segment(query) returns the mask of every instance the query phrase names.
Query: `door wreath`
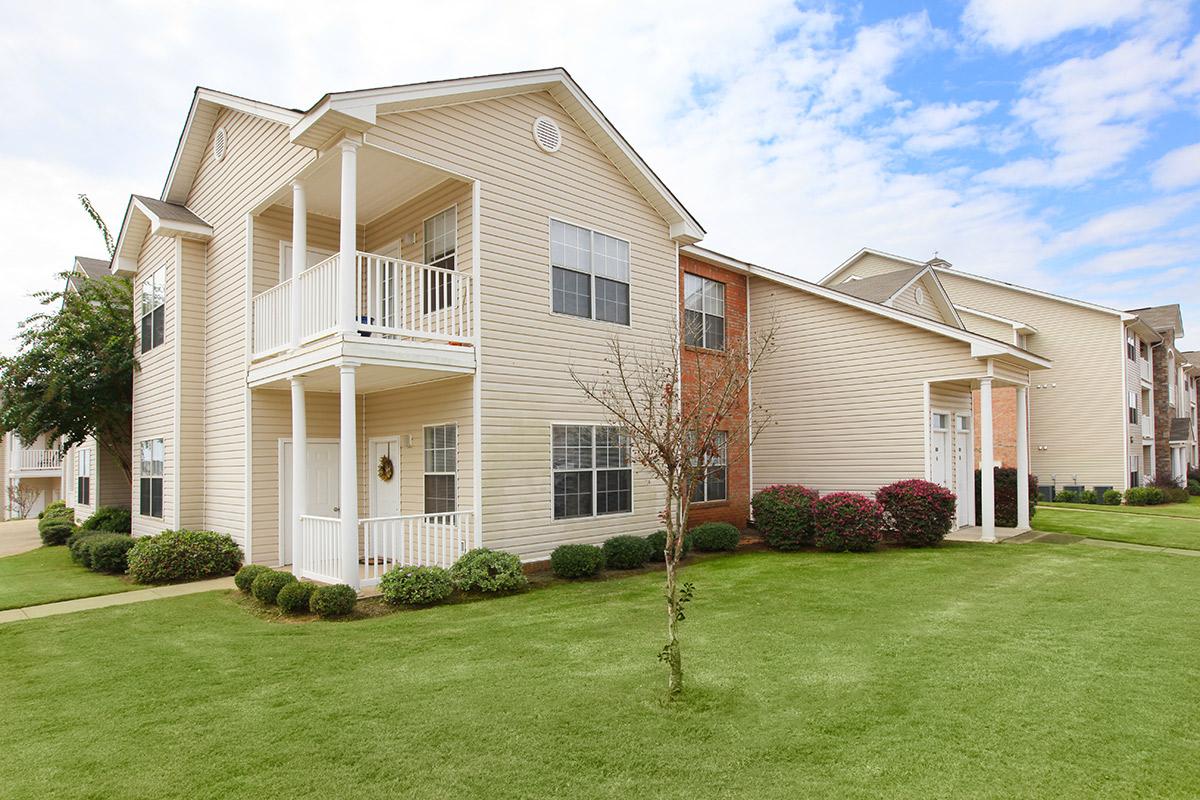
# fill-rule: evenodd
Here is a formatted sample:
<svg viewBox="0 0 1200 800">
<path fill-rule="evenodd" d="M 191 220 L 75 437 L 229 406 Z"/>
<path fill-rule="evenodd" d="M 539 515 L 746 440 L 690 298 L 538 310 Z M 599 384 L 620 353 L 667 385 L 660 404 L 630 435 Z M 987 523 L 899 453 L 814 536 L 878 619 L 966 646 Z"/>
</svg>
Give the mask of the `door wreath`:
<svg viewBox="0 0 1200 800">
<path fill-rule="evenodd" d="M 377 470 L 378 477 L 385 482 L 389 482 L 392 478 L 394 474 L 394 466 L 392 461 L 388 455 L 381 455 Z"/>
</svg>

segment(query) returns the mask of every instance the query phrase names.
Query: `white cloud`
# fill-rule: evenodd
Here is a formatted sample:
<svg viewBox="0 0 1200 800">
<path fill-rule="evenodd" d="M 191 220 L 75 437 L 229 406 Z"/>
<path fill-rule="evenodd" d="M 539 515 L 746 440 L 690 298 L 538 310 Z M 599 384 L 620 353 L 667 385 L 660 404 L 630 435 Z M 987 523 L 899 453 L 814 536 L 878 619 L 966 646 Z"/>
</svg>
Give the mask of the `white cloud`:
<svg viewBox="0 0 1200 800">
<path fill-rule="evenodd" d="M 1110 251 L 1080 264 L 1075 271 L 1081 274 L 1113 274 L 1148 269 L 1160 269 L 1166 267 L 1172 267 L 1196 260 L 1196 251 L 1193 244 L 1181 244 L 1152 243 L 1120 250 Z M 1164 277 L 1160 273 L 1157 278 Z"/>
<path fill-rule="evenodd" d="M 963 20 L 965 26 L 989 44 L 1004 50 L 1014 50 L 1052 40 L 1067 32 L 1079 29 L 1107 28 L 1118 22 L 1137 19 L 1146 15 L 1156 4 L 1147 0 L 1056 0 L 1049 2 L 1042 0 L 971 0 L 964 11 Z"/>
<path fill-rule="evenodd" d="M 1158 189 L 1177 189 L 1194 185 L 1200 183 L 1200 142 L 1173 150 L 1158 160 L 1152 170 L 1152 182 Z"/>
<path fill-rule="evenodd" d="M 1200 205 L 1200 193 L 1173 197 L 1130 205 L 1097 215 L 1080 224 L 1057 235 L 1048 247 L 1049 254 L 1060 254 L 1083 248 L 1103 246 L 1119 246 L 1148 237 L 1173 224 L 1176 219 Z"/>
<path fill-rule="evenodd" d="M 963 103 L 936 103 L 920 106 L 897 119 L 891 129 L 905 138 L 904 146 L 914 152 L 923 154 L 954 148 L 979 145 L 983 132 L 979 126 L 970 123 L 993 111 L 999 104 L 995 101 L 971 101 Z"/>
</svg>

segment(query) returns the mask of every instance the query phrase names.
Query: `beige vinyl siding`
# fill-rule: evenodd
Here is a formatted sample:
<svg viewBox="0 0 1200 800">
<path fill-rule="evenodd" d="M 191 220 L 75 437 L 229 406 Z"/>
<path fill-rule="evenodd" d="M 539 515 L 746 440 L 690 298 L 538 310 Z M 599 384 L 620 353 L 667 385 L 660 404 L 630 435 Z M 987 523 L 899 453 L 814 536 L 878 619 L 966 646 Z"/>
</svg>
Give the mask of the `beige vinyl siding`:
<svg viewBox="0 0 1200 800">
<path fill-rule="evenodd" d="M 900 269 L 907 269 L 918 265 L 910 261 L 890 258 L 872 253 L 867 253 L 847 267 L 830 277 L 823 285 L 835 286 L 854 276 L 861 278 L 867 278 L 896 271 Z"/>
<path fill-rule="evenodd" d="M 179 493 L 177 505 L 179 515 L 174 525 L 181 528 L 204 528 L 205 498 L 204 494 L 205 416 L 204 400 L 205 384 L 205 245 L 197 241 L 179 240 L 179 265 L 177 285 L 179 301 L 176 317 L 178 321 L 176 399 L 178 405 L 177 462 Z"/>
<path fill-rule="evenodd" d="M 970 345 L 826 299 L 752 277 L 750 281 L 751 325 L 760 330 L 773 319 L 778 326 L 778 349 L 762 363 L 753 383 L 755 397 L 772 419 L 753 447 L 753 481 L 755 490 L 777 483 L 802 483 L 823 492 L 842 490 L 868 492 L 895 480 L 924 477 L 927 446 L 925 431 L 925 381 L 983 374 L 983 364 L 970 356 Z M 970 409 L 970 398 L 965 389 L 943 388 L 954 408 Z"/>
<path fill-rule="evenodd" d="M 938 290 L 930 278 L 926 275 L 912 285 L 907 287 L 892 300 L 891 305 L 900 310 L 940 322 L 958 326 L 955 320 L 945 318 L 934 299 Z M 923 302 L 918 304 L 916 294 L 919 286 L 924 294 Z"/>
<path fill-rule="evenodd" d="M 1141 417 L 1148 413 L 1153 415 L 1153 410 L 1144 408 L 1141 403 L 1142 392 L 1139 363 L 1136 359 L 1132 360 L 1128 358 L 1127 350 L 1124 341 L 1122 351 L 1124 362 L 1124 372 L 1126 417 L 1127 435 L 1132 438 L 1131 454 L 1138 454 L 1142 445 Z M 1136 396 L 1140 413 L 1138 423 L 1130 423 L 1128 413 L 1128 396 L 1131 392 Z M 1141 342 L 1134 334 L 1135 345 L 1140 351 Z M 1127 330 L 1125 334 L 1126 338 L 1131 335 Z"/>
<path fill-rule="evenodd" d="M 373 133 L 400 151 L 481 180 L 481 213 L 483 408 L 484 544 L 518 553 L 527 559 L 545 558 L 559 542 L 600 541 L 618 533 L 648 533 L 656 528 L 661 492 L 648 476 L 634 472 L 634 513 L 563 521 L 553 520 L 550 436 L 553 422 L 602 423 L 602 412 L 585 402 L 567 372 L 570 364 L 586 375 L 597 373 L 611 336 L 642 346 L 674 335 L 677 273 L 676 250 L 665 222 L 548 94 L 539 93 L 383 116 Z M 551 216 L 631 241 L 631 327 L 551 314 L 548 226 Z M 540 152 L 530 134 L 532 121 L 541 114 L 556 120 L 562 131 L 564 147 L 556 154 Z"/>
<path fill-rule="evenodd" d="M 1002 341 L 1013 343 L 1016 338 L 1011 324 L 981 316 L 959 308 L 959 313 L 967 330 Z"/>
<path fill-rule="evenodd" d="M 1059 485 L 1070 482 L 1070 476 L 1078 476 L 1079 485 L 1110 485 L 1125 489 L 1128 480 L 1125 450 L 1127 426 L 1123 324 L 1116 313 L 1107 313 L 973 279 L 948 270 L 938 272 L 941 281 L 954 303 L 1024 322 L 1039 330 L 1028 338 L 1028 349 L 1054 362 L 1051 369 L 1036 372 L 1030 394 L 1030 440 L 1031 470 L 1046 484 L 1056 474 Z"/>
<path fill-rule="evenodd" d="M 930 392 L 930 409 L 947 412 L 951 415 L 949 445 L 947 456 L 950 466 L 950 490 L 961 496 L 972 489 L 972 485 L 959 486 L 958 481 L 958 457 L 972 458 L 974 447 L 973 434 L 967 437 L 966 442 L 967 453 L 961 454 L 957 453 L 957 432 L 955 415 L 964 413 L 969 416 L 973 416 L 973 398 L 971 385 L 966 382 L 931 383 Z M 972 419 L 972 426 L 977 422 Z"/>
<path fill-rule="evenodd" d="M 274 205 L 255 217 L 253 243 L 254 262 L 253 277 L 253 293 L 256 295 L 277 285 L 280 281 L 281 243 L 292 241 L 292 212 L 289 207 Z M 339 249 L 339 220 L 320 215 L 308 213 L 306 236 L 308 249 L 335 252 Z M 289 266 L 285 276 L 291 276 Z"/>
<path fill-rule="evenodd" d="M 450 180 L 425 192 L 398 208 L 370 222 L 366 227 L 363 248 L 369 252 L 392 256 L 396 254 L 396 246 L 400 245 L 400 259 L 424 264 L 424 221 L 452 207 L 456 208 L 457 233 L 456 240 L 456 266 L 458 270 L 470 271 L 471 265 L 472 219 L 472 191 L 470 185 L 460 181 Z M 411 241 L 405 242 L 404 236 L 410 237 Z"/>
<path fill-rule="evenodd" d="M 96 445 L 95 468 L 97 476 L 92 488 L 93 496 L 101 505 L 130 508 L 131 499 L 131 485 L 116 455 L 97 443 Z"/>
</svg>

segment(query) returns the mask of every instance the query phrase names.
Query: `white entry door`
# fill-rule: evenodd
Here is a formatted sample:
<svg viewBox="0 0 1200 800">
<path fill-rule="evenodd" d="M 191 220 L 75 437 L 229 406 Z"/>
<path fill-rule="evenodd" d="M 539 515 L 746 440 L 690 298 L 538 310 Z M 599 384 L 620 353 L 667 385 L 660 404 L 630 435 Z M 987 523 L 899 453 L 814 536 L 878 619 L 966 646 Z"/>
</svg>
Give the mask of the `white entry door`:
<svg viewBox="0 0 1200 800">
<path fill-rule="evenodd" d="M 307 513 L 314 516 L 335 517 L 339 516 L 338 502 L 340 493 L 339 446 L 337 442 L 318 442 L 310 440 L 307 445 Z M 280 564 L 291 564 L 291 555 L 293 518 L 292 511 L 292 442 L 283 440 L 280 449 Z"/>
<path fill-rule="evenodd" d="M 970 414 L 955 414 L 955 454 L 956 477 L 954 490 L 958 497 L 957 508 L 957 525 L 962 526 L 974 525 L 974 484 L 972 419 Z"/>
<path fill-rule="evenodd" d="M 929 462 L 931 481 L 947 488 L 951 488 L 950 455 L 950 416 L 947 412 L 933 411 L 930 418 Z"/>
<path fill-rule="evenodd" d="M 400 481 L 401 471 L 399 437 L 389 437 L 369 440 L 370 454 L 369 467 L 371 471 L 370 510 L 370 517 L 400 516 Z M 386 481 L 379 475 L 381 462 L 384 457 L 388 458 L 392 465 L 392 476 Z"/>
</svg>

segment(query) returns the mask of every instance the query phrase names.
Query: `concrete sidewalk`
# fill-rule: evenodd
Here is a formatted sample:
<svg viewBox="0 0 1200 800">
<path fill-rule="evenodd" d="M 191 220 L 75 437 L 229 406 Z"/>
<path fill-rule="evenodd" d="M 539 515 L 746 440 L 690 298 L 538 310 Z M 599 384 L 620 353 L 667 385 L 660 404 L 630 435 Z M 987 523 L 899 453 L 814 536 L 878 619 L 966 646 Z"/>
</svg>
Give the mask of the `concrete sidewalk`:
<svg viewBox="0 0 1200 800">
<path fill-rule="evenodd" d="M 232 576 L 208 580 L 155 587 L 127 592 L 71 600 L 0 611 L 0 624 L 114 606 L 155 600 L 217 590 L 235 589 L 235 585 Z"/>
<path fill-rule="evenodd" d="M 10 520 L 0 524 L 0 557 L 19 554 L 38 548 L 42 545 L 37 528 L 38 521 L 35 517 L 31 519 Z"/>
</svg>

